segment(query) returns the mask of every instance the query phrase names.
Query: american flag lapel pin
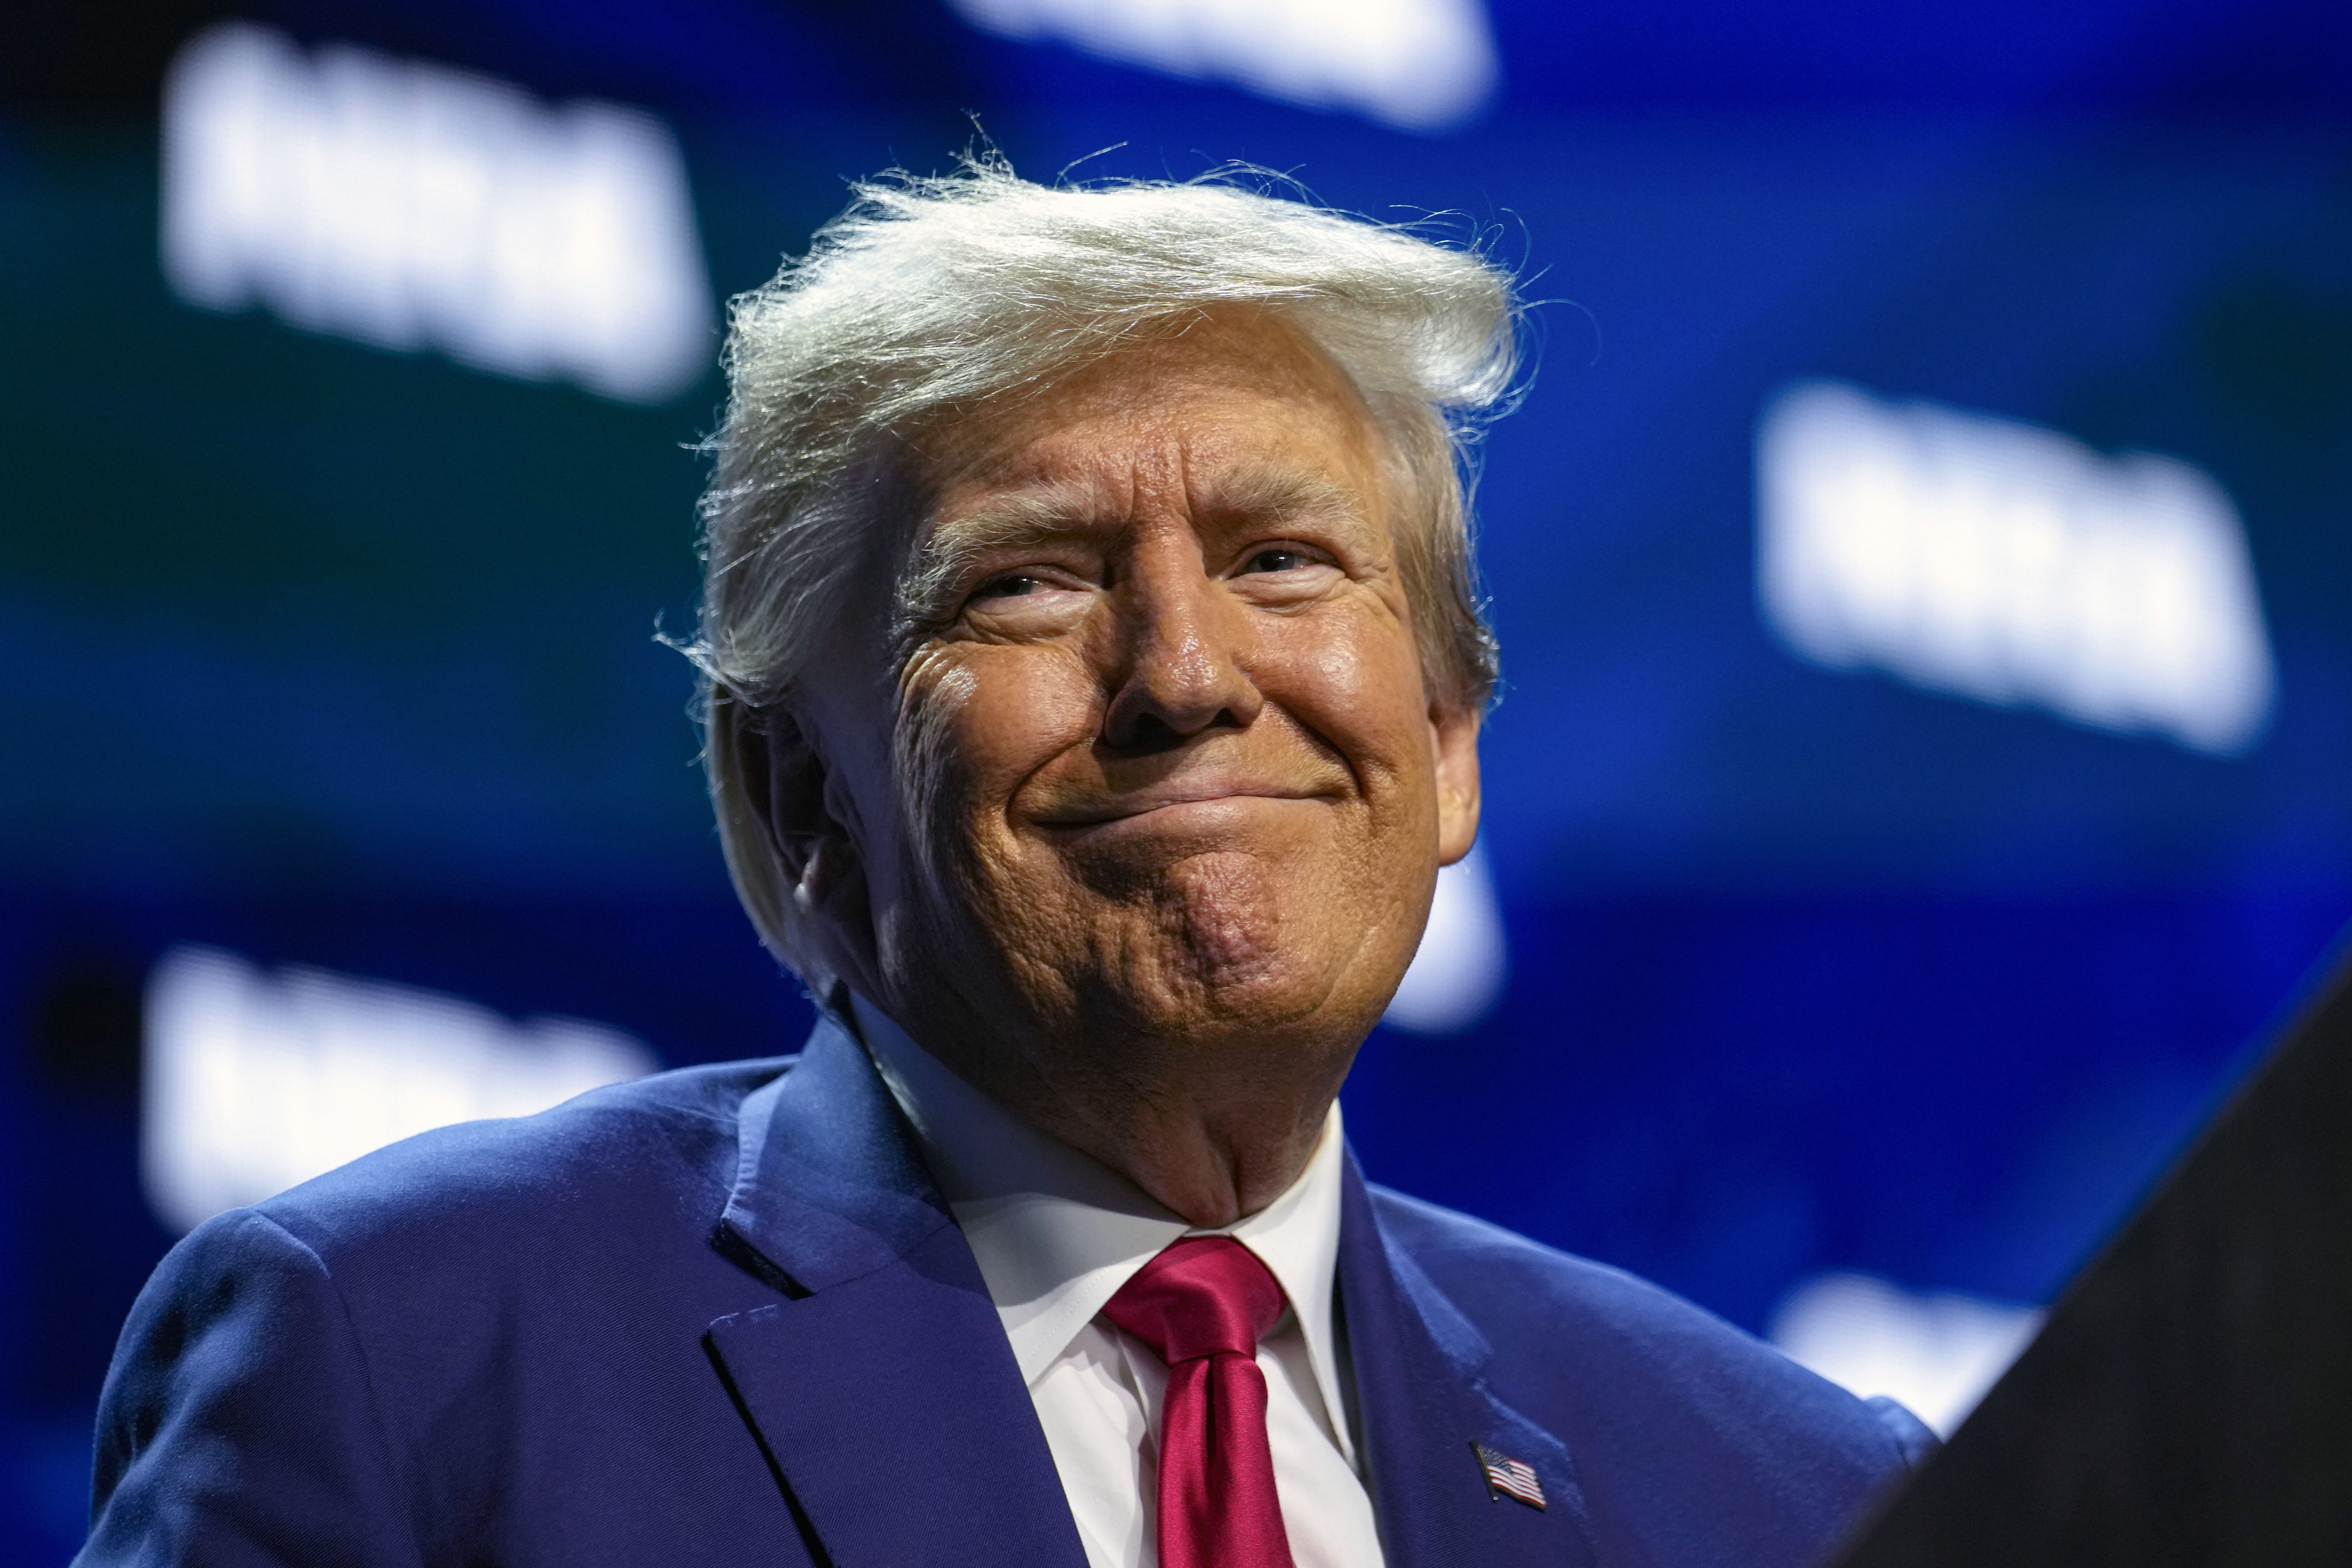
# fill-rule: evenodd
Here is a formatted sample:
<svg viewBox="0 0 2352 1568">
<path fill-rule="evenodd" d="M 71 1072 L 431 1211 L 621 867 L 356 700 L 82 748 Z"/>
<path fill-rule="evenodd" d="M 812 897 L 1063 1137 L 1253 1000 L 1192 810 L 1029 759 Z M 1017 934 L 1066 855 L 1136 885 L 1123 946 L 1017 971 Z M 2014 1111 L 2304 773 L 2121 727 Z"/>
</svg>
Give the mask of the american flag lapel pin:
<svg viewBox="0 0 2352 1568">
<path fill-rule="evenodd" d="M 1471 1446 L 1480 1467 L 1491 1500 L 1499 1500 L 1505 1494 L 1540 1511 L 1546 1508 L 1546 1501 L 1539 1480 L 1532 1468 L 1522 1460 L 1509 1458 L 1480 1443 L 1473 1442 Z"/>
</svg>

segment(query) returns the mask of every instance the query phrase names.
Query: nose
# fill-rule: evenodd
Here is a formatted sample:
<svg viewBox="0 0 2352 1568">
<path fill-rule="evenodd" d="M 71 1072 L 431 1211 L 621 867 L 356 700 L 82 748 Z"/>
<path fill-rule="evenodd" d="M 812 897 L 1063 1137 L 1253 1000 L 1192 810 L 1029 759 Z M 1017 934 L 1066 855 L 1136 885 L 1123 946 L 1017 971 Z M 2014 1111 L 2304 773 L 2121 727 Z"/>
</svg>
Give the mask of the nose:
<svg viewBox="0 0 2352 1568">
<path fill-rule="evenodd" d="M 1103 742 L 1122 751 L 1165 750 L 1210 729 L 1244 729 L 1255 721 L 1265 700 L 1247 670 L 1250 612 L 1205 574 L 1197 549 L 1171 548 L 1139 552 L 1120 589 L 1118 642 L 1102 733 Z"/>
</svg>

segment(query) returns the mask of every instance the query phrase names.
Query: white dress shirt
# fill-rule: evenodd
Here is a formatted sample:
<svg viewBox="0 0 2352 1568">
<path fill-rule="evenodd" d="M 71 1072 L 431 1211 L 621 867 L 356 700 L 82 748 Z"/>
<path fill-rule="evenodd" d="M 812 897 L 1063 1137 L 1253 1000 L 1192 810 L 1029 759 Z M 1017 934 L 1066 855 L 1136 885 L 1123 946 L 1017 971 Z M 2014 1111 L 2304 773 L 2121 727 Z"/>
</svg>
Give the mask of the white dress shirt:
<svg viewBox="0 0 2352 1568">
<path fill-rule="evenodd" d="M 927 1162 L 974 1253 L 1042 1424 L 1091 1568 L 1156 1568 L 1157 1434 L 1168 1372 L 1150 1350 L 1098 1314 L 1114 1294 L 1156 1253 L 1185 1235 L 1231 1235 L 1256 1255 L 1281 1285 L 1289 1306 L 1256 1354 L 1268 1386 L 1268 1436 L 1285 1523 L 1296 1568 L 1381 1568 L 1383 1560 L 1348 1418 L 1349 1398 L 1332 1309 L 1340 1211 L 1341 1131 L 1335 1102 L 1307 1168 L 1290 1188 L 1260 1211 L 1220 1230 L 1197 1230 L 1098 1162 L 1024 1123 L 940 1065 L 877 1009 L 857 997 L 856 1017 L 882 1076 L 920 1137 Z"/>
</svg>

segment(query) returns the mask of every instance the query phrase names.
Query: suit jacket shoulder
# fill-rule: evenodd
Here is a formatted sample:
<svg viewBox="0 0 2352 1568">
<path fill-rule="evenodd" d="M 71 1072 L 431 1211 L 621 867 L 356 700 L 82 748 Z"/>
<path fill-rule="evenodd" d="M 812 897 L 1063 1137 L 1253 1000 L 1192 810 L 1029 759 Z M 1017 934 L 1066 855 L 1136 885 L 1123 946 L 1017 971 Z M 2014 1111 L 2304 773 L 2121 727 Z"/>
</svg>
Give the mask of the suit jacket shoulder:
<svg viewBox="0 0 2352 1568">
<path fill-rule="evenodd" d="M 1375 1186 L 1371 1204 L 1391 1246 L 1474 1326 L 1488 1354 L 1484 1377 L 1497 1398 L 1544 1424 L 1576 1458 L 1576 1478 L 1601 1561 L 1765 1563 L 1812 1562 L 1854 1521 L 1880 1489 L 1908 1475 L 1934 1451 L 1934 1435 L 1897 1405 L 1860 1400 L 1699 1307 L 1622 1270 L 1554 1250 L 1487 1223 Z"/>
<path fill-rule="evenodd" d="M 592 1093 L 537 1117 L 460 1124 L 401 1142 L 255 1206 L 215 1217 L 175 1247 L 133 1306 L 102 1396 L 88 1563 L 309 1562 L 363 1564 L 483 1560 L 599 1562 L 694 1561 L 698 1544 L 754 1550 L 762 1529 L 791 1528 L 780 1504 L 768 1518 L 743 1500 L 774 1496 L 773 1481 L 700 1344 L 712 1320 L 781 1299 L 709 1246 L 739 1162 L 737 1107 L 785 1066 L 776 1059 L 677 1072 Z"/>
</svg>

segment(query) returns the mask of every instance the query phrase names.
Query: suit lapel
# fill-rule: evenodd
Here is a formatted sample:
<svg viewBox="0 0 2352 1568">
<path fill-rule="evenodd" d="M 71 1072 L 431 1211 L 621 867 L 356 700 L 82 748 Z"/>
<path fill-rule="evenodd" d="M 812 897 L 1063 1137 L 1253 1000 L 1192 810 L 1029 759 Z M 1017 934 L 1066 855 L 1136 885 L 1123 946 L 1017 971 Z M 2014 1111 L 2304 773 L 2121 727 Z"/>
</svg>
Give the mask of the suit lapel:
<svg viewBox="0 0 2352 1568">
<path fill-rule="evenodd" d="M 710 1327 L 709 1348 L 778 1474 L 801 1522 L 831 1562 L 856 1565 L 952 1562 L 978 1568 L 1084 1568 L 1085 1556 L 1035 1412 L 970 1248 L 922 1165 L 909 1132 L 860 1046 L 826 1018 L 793 1069 L 744 1101 L 739 1179 L 720 1225 L 720 1245 L 793 1299 L 719 1320 Z"/>
<path fill-rule="evenodd" d="M 1366 1460 L 1388 1568 L 1444 1568 L 1448 1565 L 1534 1563 L 1590 1566 L 1595 1555 L 1583 1501 L 1566 1447 L 1553 1435 L 1495 1396 L 1484 1378 L 1490 1351 L 1483 1336 L 1438 1290 L 1411 1257 L 1387 1240 L 1351 1154 L 1344 1170 L 1339 1280 Z M 1528 1464 L 1538 1476 L 1547 1504 L 1542 1511 L 1489 1492 L 1473 1443 Z"/>
</svg>

